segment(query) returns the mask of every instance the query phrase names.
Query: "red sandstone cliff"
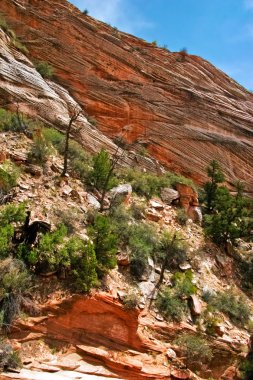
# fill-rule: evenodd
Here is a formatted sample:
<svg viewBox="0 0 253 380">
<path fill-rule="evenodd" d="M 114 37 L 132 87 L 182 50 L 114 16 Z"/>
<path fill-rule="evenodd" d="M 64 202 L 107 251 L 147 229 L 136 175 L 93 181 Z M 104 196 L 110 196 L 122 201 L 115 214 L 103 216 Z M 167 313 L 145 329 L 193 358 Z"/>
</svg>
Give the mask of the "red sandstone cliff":
<svg viewBox="0 0 253 380">
<path fill-rule="evenodd" d="M 116 136 L 124 127 L 128 142 L 144 140 L 149 152 L 169 168 L 201 181 L 205 175 L 205 168 L 212 158 L 220 161 L 229 180 L 239 178 L 246 182 L 248 191 L 252 192 L 253 176 L 252 164 L 253 160 L 252 138 L 253 122 L 253 95 L 208 62 L 197 56 L 187 55 L 183 62 L 179 53 L 172 53 L 130 35 L 122 33 L 83 14 L 65 0 L 1 0 L 0 10 L 28 48 L 33 59 L 46 60 L 54 66 L 58 80 L 86 110 L 88 114 L 94 116 L 98 121 L 98 128 L 109 137 Z"/>
</svg>

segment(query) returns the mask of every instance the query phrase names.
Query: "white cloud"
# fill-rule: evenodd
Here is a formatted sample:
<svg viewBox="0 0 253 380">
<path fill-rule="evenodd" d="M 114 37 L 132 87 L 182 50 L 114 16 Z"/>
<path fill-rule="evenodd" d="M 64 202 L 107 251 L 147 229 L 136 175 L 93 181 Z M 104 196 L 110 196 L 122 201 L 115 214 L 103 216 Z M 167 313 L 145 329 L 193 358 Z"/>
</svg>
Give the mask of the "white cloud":
<svg viewBox="0 0 253 380">
<path fill-rule="evenodd" d="M 138 32 L 139 30 L 149 28 L 153 26 L 153 24 L 145 19 L 135 7 L 127 0 L 78 0 L 80 1 L 71 0 L 78 5 L 81 10 L 87 9 L 90 15 L 93 17 L 117 27 L 119 29 L 126 32 L 134 34 Z"/>
</svg>

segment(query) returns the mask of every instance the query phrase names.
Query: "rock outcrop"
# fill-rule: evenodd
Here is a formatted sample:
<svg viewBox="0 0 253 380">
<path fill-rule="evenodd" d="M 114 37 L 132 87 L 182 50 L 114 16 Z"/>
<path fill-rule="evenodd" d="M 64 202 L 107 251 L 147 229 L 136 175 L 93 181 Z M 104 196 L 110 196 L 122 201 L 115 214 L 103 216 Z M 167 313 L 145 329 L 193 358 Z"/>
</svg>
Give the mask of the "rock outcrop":
<svg viewBox="0 0 253 380">
<path fill-rule="evenodd" d="M 248 191 L 252 192 L 253 172 L 252 168 L 253 156 L 252 130 L 253 120 L 253 95 L 210 63 L 199 57 L 186 54 L 183 60 L 180 53 L 172 53 L 165 49 L 155 46 L 133 36 L 121 32 L 84 14 L 65 0 L 1 0 L 0 10 L 28 48 L 32 59 L 49 61 L 54 67 L 57 79 L 86 110 L 88 114 L 96 118 L 100 130 L 109 137 L 116 137 L 124 133 L 124 139 L 129 143 L 144 144 L 148 152 L 173 171 L 180 172 L 200 182 L 205 178 L 205 168 L 214 157 L 221 164 L 230 183 L 237 178 L 246 182 Z"/>
</svg>

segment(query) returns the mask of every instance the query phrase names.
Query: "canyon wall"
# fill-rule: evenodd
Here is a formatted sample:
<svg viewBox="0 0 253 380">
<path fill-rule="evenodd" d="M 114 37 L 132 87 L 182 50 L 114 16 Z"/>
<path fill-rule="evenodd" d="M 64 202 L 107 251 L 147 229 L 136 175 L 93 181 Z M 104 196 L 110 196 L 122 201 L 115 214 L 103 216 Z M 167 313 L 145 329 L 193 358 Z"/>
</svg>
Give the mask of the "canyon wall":
<svg viewBox="0 0 253 380">
<path fill-rule="evenodd" d="M 0 11 L 29 50 L 29 57 L 34 60 L 44 60 L 54 65 L 57 81 L 64 86 L 89 115 L 96 118 L 98 130 L 109 137 L 114 138 L 124 133 L 126 142 L 143 144 L 149 153 L 157 159 L 169 169 L 183 174 L 201 182 L 206 178 L 205 169 L 211 160 L 215 159 L 221 163 L 229 182 L 233 182 L 237 178 L 246 182 L 248 192 L 253 192 L 253 148 L 252 136 L 253 124 L 253 95 L 210 63 L 199 57 L 187 54 L 174 53 L 117 30 L 84 14 L 65 0 L 1 0 Z"/>
</svg>

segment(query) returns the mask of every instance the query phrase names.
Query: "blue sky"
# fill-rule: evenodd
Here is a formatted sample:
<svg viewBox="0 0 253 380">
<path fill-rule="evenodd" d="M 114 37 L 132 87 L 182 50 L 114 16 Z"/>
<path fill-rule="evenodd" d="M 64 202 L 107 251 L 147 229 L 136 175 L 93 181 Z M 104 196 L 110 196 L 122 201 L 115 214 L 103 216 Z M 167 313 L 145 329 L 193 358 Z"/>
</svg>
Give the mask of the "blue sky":
<svg viewBox="0 0 253 380">
<path fill-rule="evenodd" d="M 121 30 L 135 35 L 151 42 L 156 40 L 159 46 L 167 45 L 168 49 L 172 51 L 177 51 L 183 48 L 187 48 L 188 53 L 198 55 L 208 60 L 248 89 L 253 91 L 253 0 L 69 0 L 82 10 L 87 9 L 90 15 L 100 20 L 107 22 Z"/>
</svg>

